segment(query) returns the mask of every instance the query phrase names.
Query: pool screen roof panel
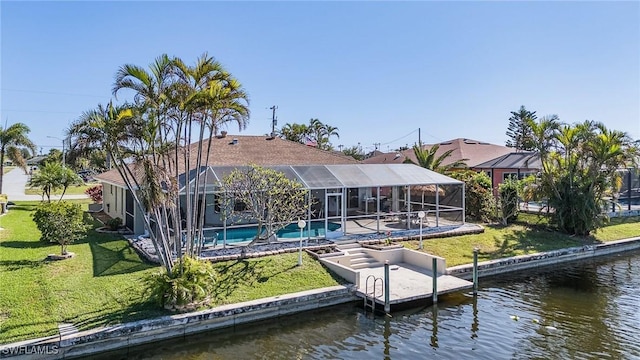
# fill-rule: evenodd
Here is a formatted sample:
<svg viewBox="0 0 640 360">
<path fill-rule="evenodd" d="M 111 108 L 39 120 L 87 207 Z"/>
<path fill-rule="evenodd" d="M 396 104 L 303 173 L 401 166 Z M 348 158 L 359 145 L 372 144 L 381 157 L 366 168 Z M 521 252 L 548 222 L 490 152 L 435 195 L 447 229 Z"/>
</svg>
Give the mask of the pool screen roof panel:
<svg viewBox="0 0 640 360">
<path fill-rule="evenodd" d="M 306 188 L 313 189 L 372 187 L 383 186 L 398 186 L 438 184 L 442 185 L 449 184 L 462 184 L 462 182 L 427 169 L 411 164 L 346 164 L 344 165 L 299 165 L 291 166 L 287 165 L 273 166 L 268 167 L 284 173 L 287 178 L 301 182 Z M 214 166 L 209 168 L 213 171 L 214 176 L 207 176 L 207 183 L 216 182 L 222 179 L 235 169 L 247 167 L 227 166 Z"/>
</svg>

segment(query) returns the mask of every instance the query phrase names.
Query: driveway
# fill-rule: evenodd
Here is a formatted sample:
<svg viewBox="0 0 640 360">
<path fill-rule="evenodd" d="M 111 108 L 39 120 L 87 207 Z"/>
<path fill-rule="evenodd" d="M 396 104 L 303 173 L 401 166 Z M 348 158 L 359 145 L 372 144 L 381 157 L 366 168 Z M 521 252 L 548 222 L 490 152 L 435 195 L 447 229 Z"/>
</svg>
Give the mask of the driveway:
<svg viewBox="0 0 640 360">
<path fill-rule="evenodd" d="M 27 183 L 29 179 L 29 175 L 24 174 L 23 170 L 19 168 L 15 168 L 3 175 L 3 187 L 2 192 L 7 195 L 9 201 L 28 201 L 26 200 L 38 201 L 42 200 L 42 195 L 26 195 L 24 191 Z M 88 196 L 84 194 L 79 195 L 66 195 L 62 198 L 69 200 L 70 199 L 81 199 L 88 198 Z M 57 200 L 61 197 L 58 195 L 51 195 L 52 200 Z"/>
</svg>

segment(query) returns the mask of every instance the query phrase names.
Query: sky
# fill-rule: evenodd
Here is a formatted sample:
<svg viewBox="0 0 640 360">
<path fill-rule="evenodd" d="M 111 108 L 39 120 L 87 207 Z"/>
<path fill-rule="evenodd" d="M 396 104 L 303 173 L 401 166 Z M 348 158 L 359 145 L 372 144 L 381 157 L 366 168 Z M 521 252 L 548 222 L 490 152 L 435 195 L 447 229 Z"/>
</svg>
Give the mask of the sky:
<svg viewBox="0 0 640 360">
<path fill-rule="evenodd" d="M 219 60 L 243 85 L 250 97 L 251 116 L 247 129 L 239 133 L 237 126 L 229 126 L 229 134 L 263 135 L 271 132 L 271 106 L 277 106 L 278 128 L 287 123 L 308 123 L 312 117 L 337 128 L 340 138 L 331 138 L 334 147 L 361 145 L 363 149 L 389 151 L 418 142 L 435 143 L 461 137 L 504 145 L 509 115 L 523 105 L 540 116 L 556 114 L 567 124 L 596 119 L 612 129 L 625 131 L 635 139 L 640 139 L 640 2 L 518 2 L 368 2 L 238 2 L 94 1 L 44 2 L 0 1 L 1 54 L 0 59 L 0 119 L 3 127 L 21 121 L 31 128 L 29 136 L 44 153 L 61 147 L 66 128 L 84 112 L 114 99 L 111 91 L 116 70 L 125 63 L 147 67 L 160 54 L 176 55 L 190 65 L 205 52 Z M 115 102 L 128 100 L 119 95 Z"/>
</svg>

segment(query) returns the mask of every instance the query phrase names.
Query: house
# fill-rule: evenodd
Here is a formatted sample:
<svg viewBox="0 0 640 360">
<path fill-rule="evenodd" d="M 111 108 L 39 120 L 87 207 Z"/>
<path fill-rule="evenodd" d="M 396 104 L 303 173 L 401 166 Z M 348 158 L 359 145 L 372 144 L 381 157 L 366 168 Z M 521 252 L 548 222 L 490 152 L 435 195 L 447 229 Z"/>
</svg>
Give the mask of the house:
<svg viewBox="0 0 640 360">
<path fill-rule="evenodd" d="M 510 177 L 520 179 L 539 172 L 542 166 L 539 155 L 535 152 L 512 152 L 476 165 L 472 169 L 479 171 L 485 171 L 491 179 L 495 195 L 497 196 L 497 188 L 503 181 Z"/>
<path fill-rule="evenodd" d="M 436 156 L 439 156 L 452 149 L 450 156 L 444 161 L 443 166 L 460 160 L 464 160 L 468 167 L 472 169 L 476 165 L 509 153 L 513 151 L 513 149 L 505 146 L 497 145 L 470 139 L 462 138 L 458 138 L 452 140 L 441 142 L 437 144 L 439 146 Z M 397 164 L 402 163 L 407 159 L 417 162 L 413 149 L 409 149 L 400 152 L 382 153 L 364 160 L 363 162 L 369 164 L 388 164 L 393 163 Z M 427 144 L 422 147 L 429 149 L 436 144 Z"/>
<path fill-rule="evenodd" d="M 26 162 L 27 166 L 31 167 L 38 166 L 48 157 L 44 155 L 38 155 L 26 160 Z"/>
<path fill-rule="evenodd" d="M 354 159 L 335 152 L 326 151 L 276 137 L 238 135 L 214 138 L 208 163 L 200 169 L 190 169 L 189 178 L 193 179 L 196 173 L 207 174 L 206 196 L 197 200 L 205 202 L 204 230 L 218 239 L 222 237 L 226 243 L 233 229 L 237 233 L 249 224 L 229 223 L 220 212 L 220 204 L 216 202 L 217 182 L 234 169 L 252 164 L 273 168 L 282 172 L 288 177 L 302 183 L 309 191 L 310 210 L 306 220 L 309 237 L 329 236 L 332 231 L 336 236 L 359 232 L 378 232 L 387 225 L 408 228 L 414 225 L 419 211 L 426 211 L 426 220 L 437 226 L 450 222 L 464 223 L 464 184 L 454 179 L 411 164 L 364 164 Z M 133 199 L 118 172 L 114 169 L 94 177 L 103 184 L 103 209 L 109 216 L 123 218 L 126 226 L 137 234 L 144 233 L 143 215 L 134 205 Z M 186 172 L 177 179 L 183 198 L 195 184 L 186 181 Z M 191 155 L 195 157 L 197 145 L 193 143 Z"/>
</svg>

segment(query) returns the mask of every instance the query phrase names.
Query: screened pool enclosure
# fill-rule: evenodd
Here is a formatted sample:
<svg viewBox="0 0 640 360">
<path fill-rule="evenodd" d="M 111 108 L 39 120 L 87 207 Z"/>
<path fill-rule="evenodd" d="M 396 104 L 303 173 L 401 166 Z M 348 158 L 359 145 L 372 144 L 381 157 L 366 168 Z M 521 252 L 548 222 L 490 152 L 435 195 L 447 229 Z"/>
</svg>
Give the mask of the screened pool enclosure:
<svg viewBox="0 0 640 360">
<path fill-rule="evenodd" d="M 465 220 L 464 207 L 464 183 L 441 174 L 410 164 L 360 164 L 356 165 L 318 165 L 264 166 L 284 173 L 287 178 L 300 182 L 308 191 L 306 198 L 309 204 L 303 237 L 308 239 L 323 238 L 339 240 L 348 238 L 351 234 L 375 233 L 418 228 L 421 222 L 424 228 L 458 224 L 463 224 Z M 200 188 L 205 195 L 198 199 L 198 203 L 205 201 L 204 227 L 205 245 L 224 245 L 249 241 L 256 234 L 254 222 L 226 219 L 220 207 L 221 188 L 217 185 L 238 166 L 212 166 L 201 169 Z M 287 226 L 276 235 L 280 240 L 300 237 L 300 231 L 294 223 Z M 179 181 L 182 187 L 181 191 L 183 202 L 188 191 L 194 193 L 194 181 L 186 185 L 183 176 Z M 189 174 L 189 178 L 195 179 L 195 170 Z"/>
</svg>

